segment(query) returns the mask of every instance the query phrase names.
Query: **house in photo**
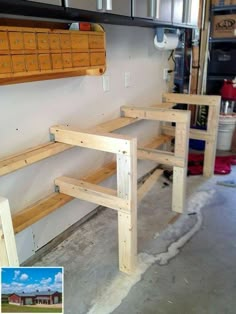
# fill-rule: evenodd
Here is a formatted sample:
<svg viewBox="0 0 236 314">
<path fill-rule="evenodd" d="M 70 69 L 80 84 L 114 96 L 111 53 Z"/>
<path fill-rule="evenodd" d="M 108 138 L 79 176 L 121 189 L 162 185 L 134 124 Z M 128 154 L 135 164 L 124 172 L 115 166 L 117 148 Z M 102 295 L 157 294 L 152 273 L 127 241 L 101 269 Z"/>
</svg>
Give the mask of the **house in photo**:
<svg viewBox="0 0 236 314">
<path fill-rule="evenodd" d="M 51 305 L 60 303 L 61 301 L 60 293 L 56 291 L 57 292 L 53 291 L 39 292 L 38 291 L 34 293 L 23 293 L 25 292 L 19 293 L 14 293 L 9 296 L 9 304 L 20 305 L 27 305 L 44 304 Z"/>
<path fill-rule="evenodd" d="M 30 293 L 26 293 L 22 292 L 24 293 L 14 293 L 9 296 L 9 304 L 20 305 L 31 305 L 35 304 L 35 294 Z"/>
<path fill-rule="evenodd" d="M 61 299 L 60 294 L 59 292 L 48 291 L 46 292 L 36 292 L 35 300 L 35 304 L 47 304 L 49 305 L 61 303 Z"/>
</svg>

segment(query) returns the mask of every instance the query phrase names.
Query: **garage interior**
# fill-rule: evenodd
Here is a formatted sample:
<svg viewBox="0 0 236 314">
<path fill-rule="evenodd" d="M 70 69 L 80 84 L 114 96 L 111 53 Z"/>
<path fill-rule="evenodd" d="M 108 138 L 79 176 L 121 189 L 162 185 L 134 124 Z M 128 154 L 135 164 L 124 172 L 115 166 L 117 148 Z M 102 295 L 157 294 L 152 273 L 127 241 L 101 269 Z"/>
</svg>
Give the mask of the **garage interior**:
<svg viewBox="0 0 236 314">
<path fill-rule="evenodd" d="M 235 58 L 236 28 L 236 1 L 230 0 L 109 1 L 47 1 L 3 0 L 1 5 L 0 46 L 1 121 L 0 126 L 0 266 L 64 266 L 64 314 L 144 313 L 167 314 L 235 313 L 235 240 L 236 134 L 236 62 Z"/>
</svg>

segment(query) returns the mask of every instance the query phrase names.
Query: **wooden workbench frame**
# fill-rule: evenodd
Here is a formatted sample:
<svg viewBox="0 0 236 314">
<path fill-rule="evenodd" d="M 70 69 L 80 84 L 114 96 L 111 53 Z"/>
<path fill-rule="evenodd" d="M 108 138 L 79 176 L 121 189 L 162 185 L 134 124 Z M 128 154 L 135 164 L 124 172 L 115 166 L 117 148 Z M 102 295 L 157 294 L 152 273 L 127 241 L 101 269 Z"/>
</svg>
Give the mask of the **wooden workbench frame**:
<svg viewBox="0 0 236 314">
<path fill-rule="evenodd" d="M 214 170 L 216 151 L 218 128 L 220 108 L 221 98 L 220 96 L 197 95 L 177 94 L 172 94 L 163 94 L 163 104 L 169 107 L 170 103 L 173 105 L 178 104 L 187 104 L 199 106 L 203 105 L 208 106 L 208 111 L 207 130 L 190 129 L 189 136 L 190 139 L 196 139 L 205 141 L 205 149 L 204 158 L 203 175 L 206 177 L 210 177 L 214 174 Z M 163 133 L 174 136 L 175 128 L 171 126 L 163 126 L 162 129 Z"/>
<path fill-rule="evenodd" d="M 118 211 L 119 264 L 119 268 L 122 272 L 129 273 L 135 270 L 137 255 L 137 139 L 122 135 L 111 134 L 103 133 L 99 134 L 84 132 L 62 126 L 54 126 L 49 129 L 56 142 L 63 143 L 80 147 L 88 148 L 116 154 L 117 172 L 117 191 L 109 188 L 107 188 L 81 180 L 78 180 L 66 177 L 60 177 L 55 180 L 55 184 L 59 192 L 76 198 L 114 209 Z"/>
<path fill-rule="evenodd" d="M 19 262 L 17 252 L 13 227 L 12 222 L 11 213 L 8 200 L 4 198 L 0 197 L 0 267 L 7 266 L 19 266 Z"/>
<path fill-rule="evenodd" d="M 186 193 L 187 160 L 188 160 L 189 133 L 190 117 L 190 111 L 184 111 L 151 107 L 137 107 L 123 106 L 121 109 L 125 117 L 168 122 L 176 122 L 175 135 L 175 149 L 174 153 L 150 149 L 139 149 L 138 153 L 139 159 L 148 159 L 162 164 L 169 165 L 174 167 L 173 178 L 172 201 L 172 210 L 179 213 L 183 212 L 185 207 Z"/>
</svg>

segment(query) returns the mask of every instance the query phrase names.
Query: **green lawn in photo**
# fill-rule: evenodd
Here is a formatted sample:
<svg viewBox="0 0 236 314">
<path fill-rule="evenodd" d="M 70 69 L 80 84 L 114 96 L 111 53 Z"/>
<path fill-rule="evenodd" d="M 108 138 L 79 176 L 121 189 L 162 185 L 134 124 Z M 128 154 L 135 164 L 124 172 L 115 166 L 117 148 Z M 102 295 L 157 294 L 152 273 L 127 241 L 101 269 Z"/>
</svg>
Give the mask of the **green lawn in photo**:
<svg viewBox="0 0 236 314">
<path fill-rule="evenodd" d="M 2 304 L 2 313 L 62 313 L 62 309 L 58 308 L 42 308 L 36 307 L 20 306 L 8 304 Z"/>
</svg>

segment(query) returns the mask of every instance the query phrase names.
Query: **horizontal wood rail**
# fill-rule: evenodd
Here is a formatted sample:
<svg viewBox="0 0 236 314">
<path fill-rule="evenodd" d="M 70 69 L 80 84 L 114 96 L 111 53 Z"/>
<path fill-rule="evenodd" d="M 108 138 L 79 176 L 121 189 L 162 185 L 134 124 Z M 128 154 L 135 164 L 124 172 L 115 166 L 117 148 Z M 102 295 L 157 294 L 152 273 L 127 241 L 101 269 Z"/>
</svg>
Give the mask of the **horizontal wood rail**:
<svg viewBox="0 0 236 314">
<path fill-rule="evenodd" d="M 214 135 L 203 130 L 194 129 L 190 129 L 189 134 L 189 138 L 191 139 L 206 140 L 204 141 L 210 140 L 214 140 Z M 175 126 L 165 125 L 161 127 L 161 128 L 164 134 L 171 136 L 175 136 Z"/>
<path fill-rule="evenodd" d="M 204 95 L 196 95 L 190 94 L 192 95 L 187 94 L 169 93 L 165 93 L 162 98 L 164 103 L 183 104 L 202 105 L 210 106 L 214 106 L 218 107 L 220 102 L 221 98 L 220 96 Z"/>
<path fill-rule="evenodd" d="M 52 133 L 54 137 L 56 142 L 61 142 L 65 144 L 74 145 L 106 152 L 116 154 L 130 155 L 130 150 L 129 142 L 131 138 L 125 135 L 121 136 L 117 134 L 103 133 L 97 133 L 99 134 L 84 132 L 73 128 L 69 128 L 62 126 L 54 126 L 50 128 L 51 135 Z"/>
<path fill-rule="evenodd" d="M 125 200 L 121 198 L 117 197 L 117 192 L 116 190 L 100 186 L 84 181 L 66 177 L 60 177 L 55 180 L 55 183 L 58 187 L 61 193 L 86 201 L 97 204 L 117 210 L 121 210 L 125 212 L 128 212 L 131 205 L 129 200 Z"/>
<path fill-rule="evenodd" d="M 151 120 L 155 120 L 169 122 L 180 122 L 184 123 L 188 122 L 189 116 L 189 112 L 187 111 L 183 111 L 171 109 L 167 109 L 151 107 L 139 107 L 123 106 L 122 105 L 121 110 L 126 117 L 144 119 Z"/>
<path fill-rule="evenodd" d="M 141 159 L 146 160 L 150 160 L 154 161 L 158 163 L 165 164 L 172 166 L 183 167 L 185 166 L 185 160 L 184 160 L 181 158 L 175 156 L 174 153 L 169 152 L 165 152 L 158 150 L 153 149 L 139 148 L 138 151 L 138 158 Z"/>
</svg>

